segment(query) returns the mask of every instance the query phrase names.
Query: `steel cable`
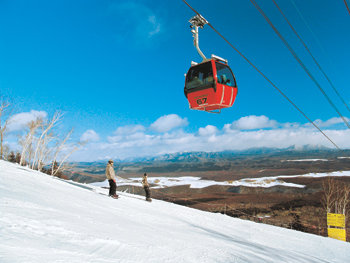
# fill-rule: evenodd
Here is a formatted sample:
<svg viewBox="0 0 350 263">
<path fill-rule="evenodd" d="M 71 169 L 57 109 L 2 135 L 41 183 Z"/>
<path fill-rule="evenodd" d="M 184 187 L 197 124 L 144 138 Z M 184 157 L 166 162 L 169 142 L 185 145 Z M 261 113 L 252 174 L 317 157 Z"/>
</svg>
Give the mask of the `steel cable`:
<svg viewBox="0 0 350 263">
<path fill-rule="evenodd" d="M 350 16 L 350 10 L 349 6 L 347 2 L 347 0 L 344 0 L 344 2 Z"/>
<path fill-rule="evenodd" d="M 314 56 L 311 52 L 310 50 L 299 34 L 297 32 L 285 15 L 281 9 L 278 5 L 275 0 L 272 0 L 275 5 L 286 21 L 292 30 L 298 38 L 309 54 L 319 69 L 325 77 L 335 92 L 348 110 L 350 113 L 350 109 L 349 107 L 339 92 L 335 87 L 333 83 L 323 69 Z"/>
<path fill-rule="evenodd" d="M 319 89 L 329 103 L 341 118 L 348 128 L 350 129 L 350 125 L 343 115 L 341 114 L 339 110 L 332 101 L 318 82 L 298 56 L 286 40 L 280 33 L 271 21 L 256 2 L 254 1 L 256 0 L 250 0 L 251 2 L 262 15 L 275 32 L 279 37 L 291 53 L 293 56 L 301 66 L 306 73 Z"/>
<path fill-rule="evenodd" d="M 266 80 L 285 98 L 288 102 L 292 104 L 294 108 L 298 110 L 319 132 L 327 139 L 339 150 L 341 150 L 339 146 L 328 137 L 311 119 L 286 95 L 261 71 L 245 56 L 232 44 L 217 30 L 214 28 L 210 22 L 208 22 L 208 26 L 212 28 L 214 31 L 216 33 L 229 45 L 245 60 Z M 199 12 L 196 11 L 193 7 L 188 4 L 186 0 L 182 0 L 190 9 L 198 15 L 201 16 Z"/>
</svg>

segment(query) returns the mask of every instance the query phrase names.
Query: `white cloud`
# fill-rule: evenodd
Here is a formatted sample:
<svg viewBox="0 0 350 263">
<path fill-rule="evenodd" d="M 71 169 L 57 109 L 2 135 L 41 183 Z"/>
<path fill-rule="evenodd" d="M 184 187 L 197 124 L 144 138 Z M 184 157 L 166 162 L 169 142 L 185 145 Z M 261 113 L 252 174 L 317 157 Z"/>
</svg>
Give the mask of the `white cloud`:
<svg viewBox="0 0 350 263">
<path fill-rule="evenodd" d="M 93 130 L 90 129 L 90 130 L 85 131 L 80 138 L 80 141 L 83 142 L 96 142 L 100 140 L 100 138 L 98 134 Z"/>
<path fill-rule="evenodd" d="M 148 32 L 148 36 L 151 37 L 154 35 L 155 35 L 159 33 L 161 29 L 161 27 L 160 22 L 159 24 L 155 15 L 151 15 L 148 17 L 148 21 L 152 26 L 152 30 Z"/>
<path fill-rule="evenodd" d="M 270 128 L 274 128 L 278 126 L 277 122 L 273 120 L 271 120 L 267 117 L 263 115 L 259 116 L 252 115 L 244 117 L 243 117 L 238 120 L 233 122 L 230 128 L 232 129 L 243 130 L 250 130 L 259 129 Z"/>
<path fill-rule="evenodd" d="M 330 127 L 334 125 L 339 124 L 341 123 L 345 125 L 344 120 L 342 118 L 338 117 L 334 117 L 326 121 L 323 121 L 319 119 L 315 120 L 314 122 L 317 126 L 322 127 Z M 348 123 L 350 120 L 350 119 L 345 117 L 344 118 Z M 307 125 L 312 125 L 311 123 Z"/>
<path fill-rule="evenodd" d="M 159 118 L 153 123 L 151 124 L 150 128 L 158 132 L 167 132 L 175 128 L 186 126 L 188 125 L 188 123 L 187 118 L 182 118 L 175 114 L 171 114 L 169 115 L 165 115 Z"/>
<path fill-rule="evenodd" d="M 117 135 L 113 136 L 108 136 L 107 138 L 108 142 L 113 143 L 115 143 L 123 140 L 123 136 Z"/>
<path fill-rule="evenodd" d="M 99 142 L 88 146 L 89 155 L 85 156 L 83 152 L 77 153 L 75 159 L 86 160 L 83 158 L 93 158 L 90 160 L 96 160 L 106 156 L 122 159 L 157 155 L 167 153 L 200 151 L 211 152 L 229 150 L 243 150 L 251 148 L 263 147 L 286 148 L 291 146 L 300 147 L 307 145 L 334 147 L 319 131 L 302 123 L 277 123 L 266 118 L 249 125 L 241 123 L 240 128 L 245 127 L 241 130 L 231 128 L 232 124 L 227 124 L 221 129 L 212 125 L 208 125 L 199 129 L 195 132 L 187 132 L 182 129 L 174 129 L 177 127 L 181 127 L 188 124 L 187 120 L 183 119 L 176 115 L 172 114 L 161 117 L 151 125 L 153 129 L 157 129 L 158 133 L 154 134 L 152 130 L 140 125 L 119 127 L 114 133 L 114 136 L 108 137 L 108 142 Z M 336 144 L 342 148 L 350 148 L 350 129 L 324 129 L 324 131 Z M 323 122 L 325 123 L 332 123 L 335 121 L 331 119 Z M 238 123 L 244 117 L 232 123 Z M 245 119 L 252 119 L 250 115 Z M 94 153 L 94 158 L 91 157 L 91 153 Z M 270 129 L 264 129 L 260 127 L 267 127 Z"/>
<path fill-rule="evenodd" d="M 133 134 L 132 133 L 145 131 L 145 127 L 141 125 L 128 125 L 126 126 L 118 127 L 116 131 L 113 133 L 116 135 Z"/>
<path fill-rule="evenodd" d="M 204 128 L 199 128 L 199 131 L 198 132 L 200 136 L 208 136 L 216 134 L 218 131 L 217 127 L 210 125 L 208 125 Z"/>
<path fill-rule="evenodd" d="M 118 23 L 115 29 L 119 36 L 121 40 L 127 41 L 132 44 L 140 44 L 139 42 L 144 44 L 162 32 L 162 25 L 160 17 L 154 12 L 154 8 L 150 8 L 144 3 L 133 1 L 118 1 L 111 4 L 110 7 L 111 14 L 114 17 L 118 17 Z"/>
<path fill-rule="evenodd" d="M 143 133 L 146 129 L 144 126 L 140 125 L 128 125 L 126 126 L 118 127 L 114 133 L 114 135 L 113 136 L 109 136 L 107 137 L 108 141 L 112 143 L 121 141 L 126 140 L 132 136 L 140 136 L 140 134 L 145 134 Z M 137 135 L 134 134 L 139 134 Z"/>
<path fill-rule="evenodd" d="M 45 119 L 47 116 L 47 112 L 43 111 L 40 111 L 32 110 L 29 112 L 24 112 L 16 114 L 11 117 L 9 121 L 8 127 L 8 131 L 16 131 L 24 129 L 31 121 L 34 121 L 41 118 L 41 119 Z"/>
<path fill-rule="evenodd" d="M 299 123 L 291 123 L 287 122 L 289 123 L 283 123 L 282 126 L 283 128 L 288 129 L 297 129 L 301 127 L 301 124 Z"/>
</svg>

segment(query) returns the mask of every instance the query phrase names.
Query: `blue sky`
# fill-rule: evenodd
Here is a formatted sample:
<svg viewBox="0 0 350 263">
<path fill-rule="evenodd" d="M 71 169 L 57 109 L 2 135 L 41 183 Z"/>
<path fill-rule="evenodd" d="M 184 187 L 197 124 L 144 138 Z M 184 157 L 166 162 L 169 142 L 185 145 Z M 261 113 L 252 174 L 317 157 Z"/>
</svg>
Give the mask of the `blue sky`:
<svg viewBox="0 0 350 263">
<path fill-rule="evenodd" d="M 192 60 L 197 61 L 201 60 L 194 47 L 188 21 L 195 14 L 181 1 L 110 1 L 77 1 L 4 1 L 0 2 L 0 95 L 11 98 L 22 122 L 39 115 L 50 117 L 57 109 L 65 113 L 61 129 L 75 128 L 73 140 L 89 139 L 90 143 L 73 158 L 88 160 L 108 158 L 118 158 L 178 151 L 239 149 L 247 147 L 262 146 L 281 147 L 311 143 L 331 147 L 331 144 L 306 124 L 306 120 L 275 90 L 234 51 L 208 27 L 200 31 L 200 47 L 206 55 L 215 54 L 227 59 L 237 79 L 238 94 L 234 107 L 222 111 L 219 115 L 189 110 L 187 101 L 183 93 L 184 77 Z M 260 14 L 248 0 L 224 1 L 203 1 L 191 0 L 190 4 L 195 8 L 291 98 L 312 120 L 316 120 L 341 147 L 349 147 L 349 134 L 333 109 L 291 55 Z M 350 104 L 349 71 L 350 18 L 343 1 L 292 0 L 278 1 L 278 3 L 332 80 L 346 101 Z M 349 113 L 336 96 L 270 0 L 257 0 L 259 4 L 309 68 L 343 114 L 350 118 Z M 296 137 L 289 141 L 291 134 Z"/>
</svg>

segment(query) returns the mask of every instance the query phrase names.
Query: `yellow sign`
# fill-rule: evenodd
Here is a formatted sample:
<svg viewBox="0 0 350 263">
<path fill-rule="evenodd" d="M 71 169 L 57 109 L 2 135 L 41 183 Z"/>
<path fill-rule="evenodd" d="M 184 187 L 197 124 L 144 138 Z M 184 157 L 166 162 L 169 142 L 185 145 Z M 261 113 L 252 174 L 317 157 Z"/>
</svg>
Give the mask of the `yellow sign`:
<svg viewBox="0 0 350 263">
<path fill-rule="evenodd" d="M 344 241 L 346 241 L 346 233 L 345 229 L 329 228 L 328 229 L 328 236 L 332 238 Z"/>
<path fill-rule="evenodd" d="M 345 216 L 342 214 L 327 213 L 327 225 L 330 226 L 340 227 L 345 228 Z"/>
</svg>

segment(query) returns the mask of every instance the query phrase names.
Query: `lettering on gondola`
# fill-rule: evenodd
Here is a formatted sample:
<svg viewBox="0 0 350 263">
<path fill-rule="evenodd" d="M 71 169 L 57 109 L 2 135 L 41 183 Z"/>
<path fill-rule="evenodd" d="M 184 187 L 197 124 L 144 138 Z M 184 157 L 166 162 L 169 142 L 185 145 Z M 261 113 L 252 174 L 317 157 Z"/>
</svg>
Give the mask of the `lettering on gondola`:
<svg viewBox="0 0 350 263">
<path fill-rule="evenodd" d="M 198 105 L 201 105 L 206 103 L 207 102 L 207 98 L 205 96 L 204 98 L 198 99 L 196 101 Z"/>
<path fill-rule="evenodd" d="M 204 94 L 199 96 L 194 97 L 194 100 L 195 98 L 197 104 L 200 105 L 207 104 L 207 100 L 208 94 Z"/>
</svg>

